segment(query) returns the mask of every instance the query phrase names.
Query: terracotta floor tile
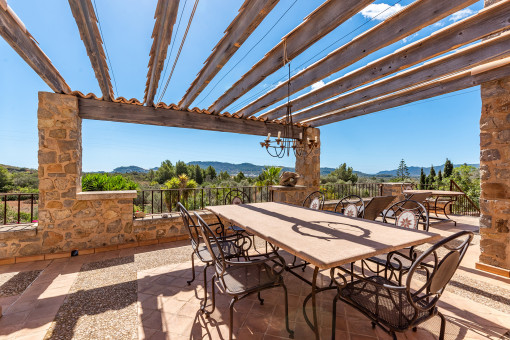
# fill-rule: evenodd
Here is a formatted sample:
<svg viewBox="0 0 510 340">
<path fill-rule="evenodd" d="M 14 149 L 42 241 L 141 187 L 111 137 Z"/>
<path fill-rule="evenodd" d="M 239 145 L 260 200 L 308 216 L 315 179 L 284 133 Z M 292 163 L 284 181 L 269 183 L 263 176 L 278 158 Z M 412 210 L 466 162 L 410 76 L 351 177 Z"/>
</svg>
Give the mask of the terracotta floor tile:
<svg viewBox="0 0 510 340">
<path fill-rule="evenodd" d="M 271 319 L 271 315 L 263 314 L 248 313 L 250 314 L 247 318 L 243 327 L 248 328 L 251 332 L 256 333 L 265 333 L 269 326 L 270 321 Z"/>
<path fill-rule="evenodd" d="M 163 323 L 163 330 L 177 334 L 184 335 L 189 335 L 193 327 L 194 321 L 193 317 L 184 316 L 176 314 L 162 313 Z"/>
<path fill-rule="evenodd" d="M 141 315 L 142 325 L 144 328 L 148 328 L 161 331 L 163 330 L 163 326 L 162 315 L 159 310 L 151 310 Z"/>
<path fill-rule="evenodd" d="M 370 321 L 366 318 L 364 319 L 366 320 L 358 320 L 348 319 L 347 322 L 348 328 L 351 335 L 351 336 L 354 334 L 375 337 L 377 336 L 376 333 L 375 329 L 373 329 Z"/>
<path fill-rule="evenodd" d="M 166 297 L 162 297 L 161 300 L 161 306 L 160 311 L 164 313 L 177 313 L 186 303 L 187 302 L 179 300 L 172 297 L 170 298 Z"/>
</svg>

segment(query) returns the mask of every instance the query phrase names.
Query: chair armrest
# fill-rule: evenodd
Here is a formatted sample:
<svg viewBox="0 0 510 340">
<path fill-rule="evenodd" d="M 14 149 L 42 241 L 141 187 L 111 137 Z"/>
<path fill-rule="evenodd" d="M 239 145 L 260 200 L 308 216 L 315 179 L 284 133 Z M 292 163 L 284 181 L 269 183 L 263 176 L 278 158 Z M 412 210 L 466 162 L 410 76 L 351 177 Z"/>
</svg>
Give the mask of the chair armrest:
<svg viewBox="0 0 510 340">
<path fill-rule="evenodd" d="M 343 289 L 348 283 L 347 279 L 344 275 L 339 272 L 338 275 L 342 281 L 340 282 L 336 279 L 335 271 L 341 271 L 358 280 L 359 281 L 366 282 L 374 285 L 378 287 L 393 290 L 401 291 L 405 291 L 406 287 L 404 286 L 381 284 L 358 275 L 351 271 L 341 267 L 336 267 L 331 269 L 330 274 L 331 278 L 335 283 L 339 289 Z"/>
</svg>

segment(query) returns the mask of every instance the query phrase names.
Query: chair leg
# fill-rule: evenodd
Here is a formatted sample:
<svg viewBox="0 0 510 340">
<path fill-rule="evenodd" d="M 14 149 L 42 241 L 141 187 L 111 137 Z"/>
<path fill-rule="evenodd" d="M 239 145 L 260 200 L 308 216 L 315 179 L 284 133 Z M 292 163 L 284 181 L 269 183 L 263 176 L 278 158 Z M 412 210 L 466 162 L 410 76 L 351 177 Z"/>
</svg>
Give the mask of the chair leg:
<svg viewBox="0 0 510 340">
<path fill-rule="evenodd" d="M 441 322 L 440 331 L 439 340 L 444 340 L 445 331 L 446 325 L 446 320 L 443 314 L 439 312 L 438 313 L 439 317 L 441 318 Z"/>
<path fill-rule="evenodd" d="M 207 268 L 209 267 L 209 263 L 206 263 L 203 272 L 204 294 L 204 298 L 203 305 L 204 309 L 207 303 Z M 214 283 L 213 284 L 214 286 Z"/>
<path fill-rule="evenodd" d="M 264 303 L 264 299 L 262 299 L 260 290 L 257 294 L 257 296 L 260 302 L 260 305 L 263 305 Z"/>
<path fill-rule="evenodd" d="M 334 340 L 336 335 L 336 316 L 337 310 L 338 294 L 334 297 L 333 301 L 332 320 L 332 339 Z"/>
<path fill-rule="evenodd" d="M 397 338 L 396 333 L 392 331 L 391 334 L 393 338 L 393 340 L 397 340 Z"/>
<path fill-rule="evenodd" d="M 200 309 L 203 314 L 205 314 L 206 318 L 215 311 L 215 284 L 216 274 L 214 274 L 214 275 L 211 282 L 212 282 L 212 290 L 211 295 L 212 307 L 211 311 L 207 311 L 205 308 L 206 306 L 205 302 L 201 307 L 201 309 Z"/>
<path fill-rule="evenodd" d="M 284 290 L 285 300 L 285 315 L 286 327 L 289 334 L 289 336 L 292 340 L 294 337 L 294 331 L 293 331 L 290 329 L 288 311 L 288 296 L 287 289 L 284 283 L 282 283 L 282 286 Z"/>
<path fill-rule="evenodd" d="M 195 276 L 194 259 L 194 253 L 193 251 L 191 255 L 192 269 L 192 279 L 188 281 L 187 282 L 188 285 L 192 285 L 190 284 L 195 280 Z"/>
<path fill-rule="evenodd" d="M 294 266 L 297 259 L 297 258 L 295 255 L 292 262 L 292 266 Z"/>
<path fill-rule="evenodd" d="M 229 340 L 231 340 L 233 337 L 233 311 L 234 305 L 237 300 L 237 298 L 235 297 L 231 300 L 229 308 L 230 315 L 230 317 L 229 324 L 230 322 L 229 329 Z"/>
</svg>

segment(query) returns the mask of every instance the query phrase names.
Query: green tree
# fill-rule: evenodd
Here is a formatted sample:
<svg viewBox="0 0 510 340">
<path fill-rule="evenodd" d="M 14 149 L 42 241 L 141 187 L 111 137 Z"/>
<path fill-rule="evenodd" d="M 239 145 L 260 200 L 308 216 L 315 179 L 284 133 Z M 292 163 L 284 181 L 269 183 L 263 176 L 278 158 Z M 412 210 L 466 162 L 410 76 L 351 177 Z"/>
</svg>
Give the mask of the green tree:
<svg viewBox="0 0 510 340">
<path fill-rule="evenodd" d="M 440 169 L 437 176 L 438 188 L 439 186 L 442 182 L 443 178 L 441 170 Z"/>
<path fill-rule="evenodd" d="M 203 171 L 201 167 L 197 164 L 194 169 L 194 179 L 198 184 L 202 184 L 204 180 Z"/>
<path fill-rule="evenodd" d="M 172 211 L 172 207 L 175 207 L 179 200 L 186 205 L 189 196 L 192 191 L 188 189 L 195 189 L 198 185 L 194 180 L 189 178 L 186 174 L 182 174 L 177 177 L 174 177 L 165 183 L 165 189 L 179 189 L 179 195 L 177 195 L 171 191 L 165 191 L 165 204 L 167 205 L 168 211 Z"/>
<path fill-rule="evenodd" d="M 235 176 L 234 180 L 237 182 L 239 182 L 246 178 L 246 177 L 242 171 L 241 171 Z"/>
<path fill-rule="evenodd" d="M 352 167 L 348 167 L 346 163 L 343 163 L 329 174 L 326 177 L 326 182 L 332 183 L 343 182 L 348 182 L 355 183 L 358 181 L 358 177 L 354 172 Z"/>
<path fill-rule="evenodd" d="M 426 178 L 426 174 L 425 176 L 424 170 L 425 169 L 421 168 L 420 177 L 419 188 L 421 189 L 425 189 L 426 187 L 426 182 L 427 184 Z"/>
<path fill-rule="evenodd" d="M 272 166 L 267 167 L 267 165 L 259 176 L 256 185 L 259 186 L 264 186 L 275 185 L 279 183 L 279 178 L 281 170 L 281 168 Z"/>
<path fill-rule="evenodd" d="M 155 178 L 155 174 L 154 170 L 150 169 L 147 175 L 150 182 L 153 182 Z"/>
<path fill-rule="evenodd" d="M 431 165 L 430 171 L 427 179 L 427 183 L 431 185 L 436 181 L 436 173 L 433 165 Z"/>
<path fill-rule="evenodd" d="M 401 159 L 401 160 L 398 167 L 396 177 L 403 182 L 410 177 L 409 171 L 404 159 Z"/>
<path fill-rule="evenodd" d="M 227 171 L 222 171 L 221 173 L 220 171 L 219 177 L 218 175 L 219 180 L 223 181 L 228 180 L 231 178 Z"/>
<path fill-rule="evenodd" d="M 0 192 L 7 192 L 10 186 L 11 184 L 12 186 L 12 177 L 8 171 L 5 167 L 0 166 Z"/>
<path fill-rule="evenodd" d="M 188 167 L 186 163 L 182 161 L 178 161 L 175 166 L 175 172 L 177 176 L 180 176 L 182 174 L 186 174 L 188 177 L 190 174 L 188 170 Z"/>
<path fill-rule="evenodd" d="M 444 165 L 444 178 L 448 178 L 452 175 L 453 171 L 453 165 L 451 161 L 447 158 Z"/>
<path fill-rule="evenodd" d="M 162 162 L 160 166 L 157 170 L 155 174 L 155 179 L 158 183 L 162 184 L 174 177 L 176 176 L 175 168 L 174 167 L 170 160 L 166 160 Z"/>
<path fill-rule="evenodd" d="M 212 180 L 216 179 L 217 176 L 215 168 L 210 165 L 206 168 L 205 173 L 207 180 Z"/>
<path fill-rule="evenodd" d="M 117 175 L 111 176 L 107 174 L 94 173 L 83 176 L 82 181 L 82 191 L 106 191 L 129 190 L 134 190 L 138 189 L 138 184 L 128 178 L 126 178 L 121 175 Z"/>
</svg>

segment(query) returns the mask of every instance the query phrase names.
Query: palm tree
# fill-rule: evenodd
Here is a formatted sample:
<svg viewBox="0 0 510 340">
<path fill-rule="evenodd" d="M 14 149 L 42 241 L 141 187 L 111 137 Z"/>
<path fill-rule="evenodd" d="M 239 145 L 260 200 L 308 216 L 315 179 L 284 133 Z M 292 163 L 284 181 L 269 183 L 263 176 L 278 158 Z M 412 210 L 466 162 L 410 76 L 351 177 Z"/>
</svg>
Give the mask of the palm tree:
<svg viewBox="0 0 510 340">
<path fill-rule="evenodd" d="M 258 186 L 264 186 L 275 185 L 279 183 L 279 178 L 281 170 L 281 168 L 272 166 L 268 166 L 270 167 L 265 167 L 265 168 L 261 174 L 259 175 L 259 179 L 256 184 Z"/>
<path fill-rule="evenodd" d="M 185 174 L 182 174 L 177 177 L 173 177 L 170 181 L 165 182 L 166 189 L 179 189 L 179 195 L 170 191 L 165 192 L 165 202 L 169 211 L 171 211 L 172 206 L 176 206 L 177 201 L 181 201 L 186 207 L 187 203 L 187 199 L 191 191 L 190 189 L 196 188 L 198 186 L 195 180 L 191 179 Z"/>
</svg>

